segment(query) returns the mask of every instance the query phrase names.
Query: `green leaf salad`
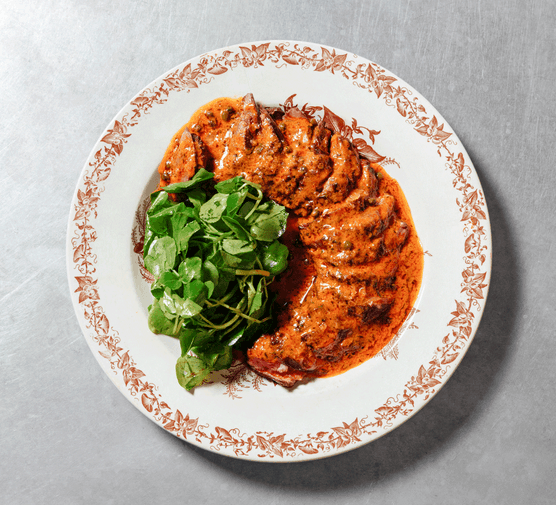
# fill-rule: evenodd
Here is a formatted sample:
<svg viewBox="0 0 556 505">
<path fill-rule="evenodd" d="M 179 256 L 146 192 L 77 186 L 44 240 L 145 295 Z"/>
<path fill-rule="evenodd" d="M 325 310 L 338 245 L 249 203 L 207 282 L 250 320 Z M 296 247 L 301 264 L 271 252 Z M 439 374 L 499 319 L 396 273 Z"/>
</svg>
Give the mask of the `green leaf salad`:
<svg viewBox="0 0 556 505">
<path fill-rule="evenodd" d="M 180 338 L 181 355 L 176 364 L 177 377 L 181 386 L 189 390 L 202 383 L 212 371 L 228 368 L 232 361 L 232 348 L 244 349 L 272 325 L 272 298 L 268 289 L 269 283 L 287 267 L 288 248 L 277 240 L 286 231 L 287 213 L 284 207 L 264 198 L 260 186 L 237 177 L 212 185 L 213 173 L 201 168 L 191 180 L 167 186 L 151 195 L 151 206 L 147 213 L 144 247 L 144 265 L 156 277 L 151 289 L 154 299 L 149 308 L 148 319 L 149 328 L 155 333 Z M 178 194 L 177 203 L 169 199 L 169 193 Z"/>
</svg>

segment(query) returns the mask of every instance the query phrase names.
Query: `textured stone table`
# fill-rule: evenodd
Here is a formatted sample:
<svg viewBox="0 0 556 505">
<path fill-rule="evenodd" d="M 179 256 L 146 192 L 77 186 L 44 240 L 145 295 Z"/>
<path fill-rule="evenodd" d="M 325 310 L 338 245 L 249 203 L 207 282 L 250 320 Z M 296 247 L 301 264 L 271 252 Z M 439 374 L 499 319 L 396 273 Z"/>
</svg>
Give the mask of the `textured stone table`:
<svg viewBox="0 0 556 505">
<path fill-rule="evenodd" d="M 69 1 L 33 0 L 22 2 L 0 1 L 0 162 L 2 189 L 0 220 L 0 322 L 0 502 L 8 504 L 211 503 L 275 504 L 282 503 L 356 504 L 371 503 L 435 503 L 556 503 L 556 405 L 554 398 L 556 340 L 554 334 L 556 267 L 555 232 L 556 144 L 556 4 L 551 1 L 368 1 L 358 0 L 306 2 Z M 424 409 L 394 432 L 354 452 L 314 462 L 276 465 L 233 460 L 194 447 L 169 435 L 138 412 L 115 388 L 93 358 L 82 335 L 71 304 L 65 265 L 65 233 L 74 187 L 89 152 L 106 125 L 132 96 L 160 74 L 193 56 L 225 45 L 267 39 L 305 40 L 334 46 L 377 62 L 414 86 L 434 104 L 463 141 L 482 181 L 492 222 L 494 259 L 489 299 L 476 339 L 452 379 Z"/>
</svg>

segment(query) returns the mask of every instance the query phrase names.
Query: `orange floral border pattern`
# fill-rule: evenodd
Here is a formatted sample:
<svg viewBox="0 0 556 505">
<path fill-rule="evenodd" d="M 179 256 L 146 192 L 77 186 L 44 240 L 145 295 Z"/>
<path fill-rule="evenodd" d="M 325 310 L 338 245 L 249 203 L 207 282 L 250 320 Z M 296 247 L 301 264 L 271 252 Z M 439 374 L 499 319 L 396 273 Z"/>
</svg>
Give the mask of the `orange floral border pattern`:
<svg viewBox="0 0 556 505">
<path fill-rule="evenodd" d="M 144 409 L 167 430 L 179 437 L 209 446 L 213 450 L 233 451 L 237 457 L 283 458 L 332 453 L 350 445 L 354 446 L 381 430 L 391 427 L 398 416 L 407 417 L 414 411 L 416 398 L 426 401 L 435 391 L 472 336 L 472 326 L 485 295 L 487 272 L 484 267 L 488 252 L 486 224 L 486 205 L 483 192 L 470 183 L 472 171 L 465 163 L 463 154 L 449 147 L 456 144 L 434 115 L 430 116 L 410 90 L 397 84 L 399 80 L 374 63 L 360 63 L 344 54 L 322 47 L 318 50 L 296 44 L 267 42 L 262 44 L 202 56 L 195 67 L 190 63 L 166 76 L 153 89 L 147 88 L 131 102 L 133 115 L 123 114 L 101 140 L 103 145 L 95 154 L 83 176 L 82 189 L 78 189 L 71 242 L 76 284 L 75 292 L 83 312 L 86 328 L 93 330 L 92 338 L 99 346 L 99 353 L 116 373 L 120 373 L 130 395 L 139 398 Z M 405 385 L 402 393 L 387 399 L 383 405 L 375 410 L 373 418 L 364 417 L 318 433 L 289 438 L 285 435 L 259 431 L 249 435 L 238 430 L 216 427 L 211 431 L 209 427 L 171 407 L 162 400 L 157 388 L 136 365 L 129 352 L 121 346 L 118 332 L 111 326 L 102 306 L 98 293 L 93 245 L 98 236 L 93 224 L 97 214 L 97 206 L 114 163 L 131 135 L 130 131 L 154 105 L 164 103 L 170 92 L 189 91 L 238 66 L 255 67 L 273 63 L 277 68 L 289 65 L 297 65 L 307 70 L 337 74 L 366 90 L 396 109 L 416 131 L 434 145 L 453 176 L 453 185 L 460 195 L 456 202 L 459 208 L 465 241 L 463 258 L 466 266 L 462 273 L 461 300 L 456 300 L 452 318 L 447 324 L 449 330 L 429 362 L 418 370 Z"/>
</svg>

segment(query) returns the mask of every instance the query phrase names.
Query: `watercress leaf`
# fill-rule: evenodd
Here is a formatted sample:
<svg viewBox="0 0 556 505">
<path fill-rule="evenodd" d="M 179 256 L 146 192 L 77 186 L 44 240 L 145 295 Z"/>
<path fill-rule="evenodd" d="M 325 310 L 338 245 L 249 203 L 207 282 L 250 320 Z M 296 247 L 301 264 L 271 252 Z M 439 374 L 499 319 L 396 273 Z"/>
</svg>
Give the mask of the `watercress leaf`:
<svg viewBox="0 0 556 505">
<path fill-rule="evenodd" d="M 192 349 L 197 349 L 204 346 L 210 346 L 214 339 L 215 329 L 208 329 L 204 328 L 202 329 L 196 329 L 196 335 L 194 343 Z M 193 320 L 187 320 L 190 321 L 195 321 Z"/>
<path fill-rule="evenodd" d="M 247 253 L 243 253 L 238 256 L 242 260 L 240 264 L 237 268 L 241 270 L 250 270 L 254 268 L 257 258 L 257 251 L 252 251 Z M 238 278 L 238 282 L 241 282 L 241 278 Z"/>
<path fill-rule="evenodd" d="M 202 280 L 202 267 L 203 261 L 198 257 L 191 257 L 186 259 L 178 266 L 178 273 L 180 280 L 184 283 L 188 283 L 195 279 Z"/>
<path fill-rule="evenodd" d="M 255 205 L 255 203 L 251 200 L 249 200 L 244 203 L 241 207 L 237 213 L 240 217 L 245 218 L 252 210 Z"/>
<path fill-rule="evenodd" d="M 164 293 L 164 285 L 161 281 L 159 277 L 151 285 L 151 293 L 155 299 L 158 299 L 162 297 Z"/>
<path fill-rule="evenodd" d="M 183 298 L 191 300 L 197 304 L 201 304 L 205 301 L 207 297 L 207 293 L 208 289 L 202 281 L 198 280 L 194 280 L 189 283 L 184 285 L 183 292 Z"/>
<path fill-rule="evenodd" d="M 287 213 L 286 208 L 272 201 L 267 201 L 259 206 L 257 209 L 256 214 L 258 214 L 257 219 L 261 217 L 260 214 L 266 214 L 268 217 L 273 216 L 281 215 L 287 219 Z"/>
<path fill-rule="evenodd" d="M 177 295 L 174 295 L 174 300 L 176 311 L 179 316 L 188 318 L 193 317 L 199 314 L 202 310 L 202 306 L 199 305 L 194 301 L 189 298 L 185 299 L 182 298 Z M 203 288 L 207 289 L 206 288 L 203 283 Z"/>
<path fill-rule="evenodd" d="M 199 186 L 206 181 L 211 180 L 214 176 L 212 172 L 210 172 L 203 168 L 200 168 L 190 180 L 182 182 L 171 184 L 161 189 L 167 193 L 183 193 L 188 191 Z"/>
<path fill-rule="evenodd" d="M 219 280 L 219 275 L 218 270 L 214 264 L 209 260 L 207 260 L 203 263 L 202 268 L 203 273 L 202 278 L 205 282 L 210 280 L 214 285 L 218 284 Z"/>
<path fill-rule="evenodd" d="M 173 268 L 176 260 L 176 247 L 175 242 L 170 236 L 164 236 L 162 237 L 157 237 L 153 239 L 149 248 L 148 253 L 144 258 L 145 267 L 157 278 L 162 272 Z"/>
<path fill-rule="evenodd" d="M 193 206 L 196 213 L 195 216 L 198 217 L 198 211 L 201 206 L 207 201 L 207 193 L 200 188 L 195 188 L 187 192 L 187 197 L 189 201 Z"/>
<path fill-rule="evenodd" d="M 194 347 L 193 350 L 197 358 L 201 359 L 211 371 L 218 370 L 229 367 L 232 361 L 232 350 L 229 346 L 216 342 L 210 345 L 210 347 Z"/>
<path fill-rule="evenodd" d="M 240 223 L 237 217 L 233 217 L 223 216 L 222 220 L 238 239 L 245 240 L 249 240 L 249 235 L 246 229 Z"/>
<path fill-rule="evenodd" d="M 250 216 L 250 223 L 255 220 L 258 216 L 260 214 L 268 214 L 272 209 L 273 202 L 269 201 L 266 201 L 266 202 L 259 204 L 256 210 L 252 216 Z"/>
<path fill-rule="evenodd" d="M 221 271 L 219 281 L 215 286 L 214 290 L 211 296 L 211 298 L 215 299 L 219 299 L 223 297 L 228 291 L 231 282 L 230 279 L 234 276 L 226 272 Z"/>
<path fill-rule="evenodd" d="M 182 228 L 174 235 L 176 242 L 178 252 L 187 251 L 189 243 L 191 239 L 201 228 L 200 224 L 196 221 L 191 221 Z"/>
<path fill-rule="evenodd" d="M 252 344 L 256 338 L 262 334 L 269 332 L 275 323 L 270 319 L 259 324 L 252 324 L 246 327 L 246 330 L 241 340 L 238 344 L 237 347 L 244 350 Z"/>
<path fill-rule="evenodd" d="M 213 282 L 209 280 L 207 281 L 204 282 L 204 283 L 207 289 L 207 298 L 210 298 L 214 292 L 215 286 L 214 282 Z"/>
<path fill-rule="evenodd" d="M 227 336 L 226 343 L 230 347 L 235 345 L 243 336 L 246 328 L 246 326 L 241 326 L 237 328 L 236 328 L 231 334 Z"/>
<path fill-rule="evenodd" d="M 187 355 L 193 345 L 193 344 L 200 332 L 199 330 L 182 328 L 179 334 L 180 345 L 181 349 L 181 355 L 183 356 Z"/>
<path fill-rule="evenodd" d="M 217 241 L 212 244 L 212 249 L 209 254 L 206 255 L 206 261 L 210 261 L 218 270 L 219 272 L 225 264 L 222 255 L 221 251 L 221 247 L 219 245 Z"/>
<path fill-rule="evenodd" d="M 251 316 L 256 315 L 263 305 L 263 293 L 265 280 L 261 279 L 258 284 L 257 288 L 253 296 L 252 301 L 250 305 L 249 315 Z"/>
<path fill-rule="evenodd" d="M 172 206 L 173 202 L 169 199 L 168 194 L 161 190 L 153 192 L 150 196 L 151 202 L 150 207 L 147 212 L 147 215 L 159 212 L 161 209 Z"/>
<path fill-rule="evenodd" d="M 227 200 L 226 211 L 227 216 L 234 216 L 237 212 L 241 206 L 248 192 L 246 188 L 241 191 L 235 192 L 230 194 Z"/>
<path fill-rule="evenodd" d="M 170 319 L 168 319 L 160 307 L 158 300 L 154 300 L 152 305 L 149 307 L 148 318 L 148 324 L 149 328 L 153 333 L 158 334 L 172 335 L 173 334 L 175 323 Z"/>
<path fill-rule="evenodd" d="M 157 212 L 149 214 L 147 217 L 147 227 L 151 230 L 156 234 L 160 236 L 165 235 L 170 233 L 170 220 L 174 213 L 174 207 L 167 207 L 161 209 Z"/>
<path fill-rule="evenodd" d="M 250 230 L 251 235 L 258 240 L 270 242 L 274 241 L 283 234 L 286 228 L 287 220 L 287 214 L 282 206 L 282 210 L 279 209 L 273 210 L 267 214 L 260 214 L 252 224 Z"/>
<path fill-rule="evenodd" d="M 215 188 L 218 193 L 229 194 L 236 192 L 243 186 L 245 182 L 241 176 L 236 176 L 236 177 L 222 181 L 216 184 Z"/>
<path fill-rule="evenodd" d="M 268 271 L 273 275 L 277 275 L 283 272 L 287 267 L 287 260 L 289 253 L 288 247 L 276 240 L 269 245 L 264 250 L 262 261 L 263 268 Z"/>
<path fill-rule="evenodd" d="M 143 252 L 143 256 L 146 256 L 149 248 L 156 235 L 147 225 L 145 231 L 144 239 Z"/>
<path fill-rule="evenodd" d="M 182 201 L 179 205 L 182 208 L 176 208 L 176 209 L 170 220 L 170 227 L 172 236 L 176 238 L 180 230 L 184 228 L 188 222 L 194 220 L 196 217 L 194 208 L 189 207 L 185 207 Z"/>
<path fill-rule="evenodd" d="M 235 268 L 239 268 L 242 263 L 242 258 L 239 257 L 228 253 L 224 250 L 223 251 L 222 249 L 221 254 L 223 261 L 226 266 Z"/>
<path fill-rule="evenodd" d="M 196 386 L 201 384 L 208 376 L 210 374 L 211 370 L 205 362 L 204 360 L 190 355 L 186 355 L 178 358 L 176 365 L 176 375 L 180 385 L 187 390 L 191 390 Z"/>
<path fill-rule="evenodd" d="M 224 239 L 222 242 L 222 246 L 225 251 L 230 254 L 235 255 L 240 255 L 253 252 L 256 248 L 256 244 L 245 240 L 233 239 Z"/>
<path fill-rule="evenodd" d="M 219 220 L 213 223 L 203 223 L 205 231 L 210 235 L 212 240 L 216 240 L 221 237 L 225 237 L 230 236 L 230 238 L 233 234 L 222 220 L 221 217 Z"/>
<path fill-rule="evenodd" d="M 217 357 L 213 364 L 213 369 L 217 371 L 220 370 L 229 368 L 233 360 L 232 352 L 232 348 L 229 346 L 225 346 L 223 351 Z"/>
<path fill-rule="evenodd" d="M 205 203 L 201 207 L 199 213 L 200 219 L 208 223 L 215 223 L 220 220 L 221 217 L 226 209 L 226 203 L 228 196 L 227 194 L 222 194 L 218 193 Z"/>
<path fill-rule="evenodd" d="M 166 288 L 163 295 L 159 300 L 159 305 L 161 309 L 170 319 L 174 319 L 177 314 L 177 311 L 175 303 L 175 296 L 177 295 L 172 295 L 171 291 L 167 288 Z"/>
<path fill-rule="evenodd" d="M 169 288 L 173 291 L 177 290 L 182 286 L 182 282 L 178 275 L 175 271 L 171 270 L 172 271 L 167 271 L 163 272 L 159 278 L 156 283 L 161 286 L 165 286 Z M 152 287 L 151 290 L 152 293 Z"/>
</svg>

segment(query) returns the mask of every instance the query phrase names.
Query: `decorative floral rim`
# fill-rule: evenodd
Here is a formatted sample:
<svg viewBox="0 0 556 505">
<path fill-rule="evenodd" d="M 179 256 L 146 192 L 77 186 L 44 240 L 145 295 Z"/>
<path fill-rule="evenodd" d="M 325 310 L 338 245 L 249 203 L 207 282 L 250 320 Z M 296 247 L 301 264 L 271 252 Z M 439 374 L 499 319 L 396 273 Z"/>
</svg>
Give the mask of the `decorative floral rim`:
<svg viewBox="0 0 556 505">
<path fill-rule="evenodd" d="M 490 273 L 490 229 L 485 199 L 479 183 L 472 184 L 473 167 L 466 163 L 462 150 L 458 150 L 455 135 L 447 131 L 435 114 L 430 114 L 420 99 L 396 77 L 378 65 L 332 48 L 293 42 L 265 42 L 236 46 L 208 53 L 189 62 L 164 76 L 153 86 L 144 90 L 130 102 L 133 114 L 124 114 L 109 127 L 83 172 L 73 203 L 68 232 L 68 267 L 76 311 L 84 318 L 84 332 L 92 332 L 92 339 L 98 346 L 98 353 L 121 378 L 131 397 L 140 399 L 143 410 L 172 434 L 210 449 L 241 458 L 275 461 L 310 459 L 340 453 L 370 441 L 415 413 L 443 384 L 467 348 L 477 328 L 486 297 Z M 94 224 L 97 214 L 97 208 L 114 163 L 121 154 L 138 121 L 156 104 L 163 104 L 171 93 L 189 91 L 209 83 L 220 75 L 240 67 L 256 67 L 265 65 L 296 66 L 306 71 L 325 72 L 343 77 L 393 108 L 435 149 L 453 178 L 452 185 L 460 196 L 456 199 L 465 240 L 462 255 L 465 265 L 462 275 L 460 298 L 456 300 L 444 337 L 429 361 L 418 368 L 400 393 L 387 399 L 374 413 L 317 433 L 295 437 L 261 431 L 250 434 L 241 433 L 237 428 L 211 427 L 199 420 L 172 408 L 162 399 L 157 387 L 136 364 L 128 349 L 123 348 L 118 332 L 111 326 L 98 293 L 94 244 L 98 236 Z"/>
</svg>

